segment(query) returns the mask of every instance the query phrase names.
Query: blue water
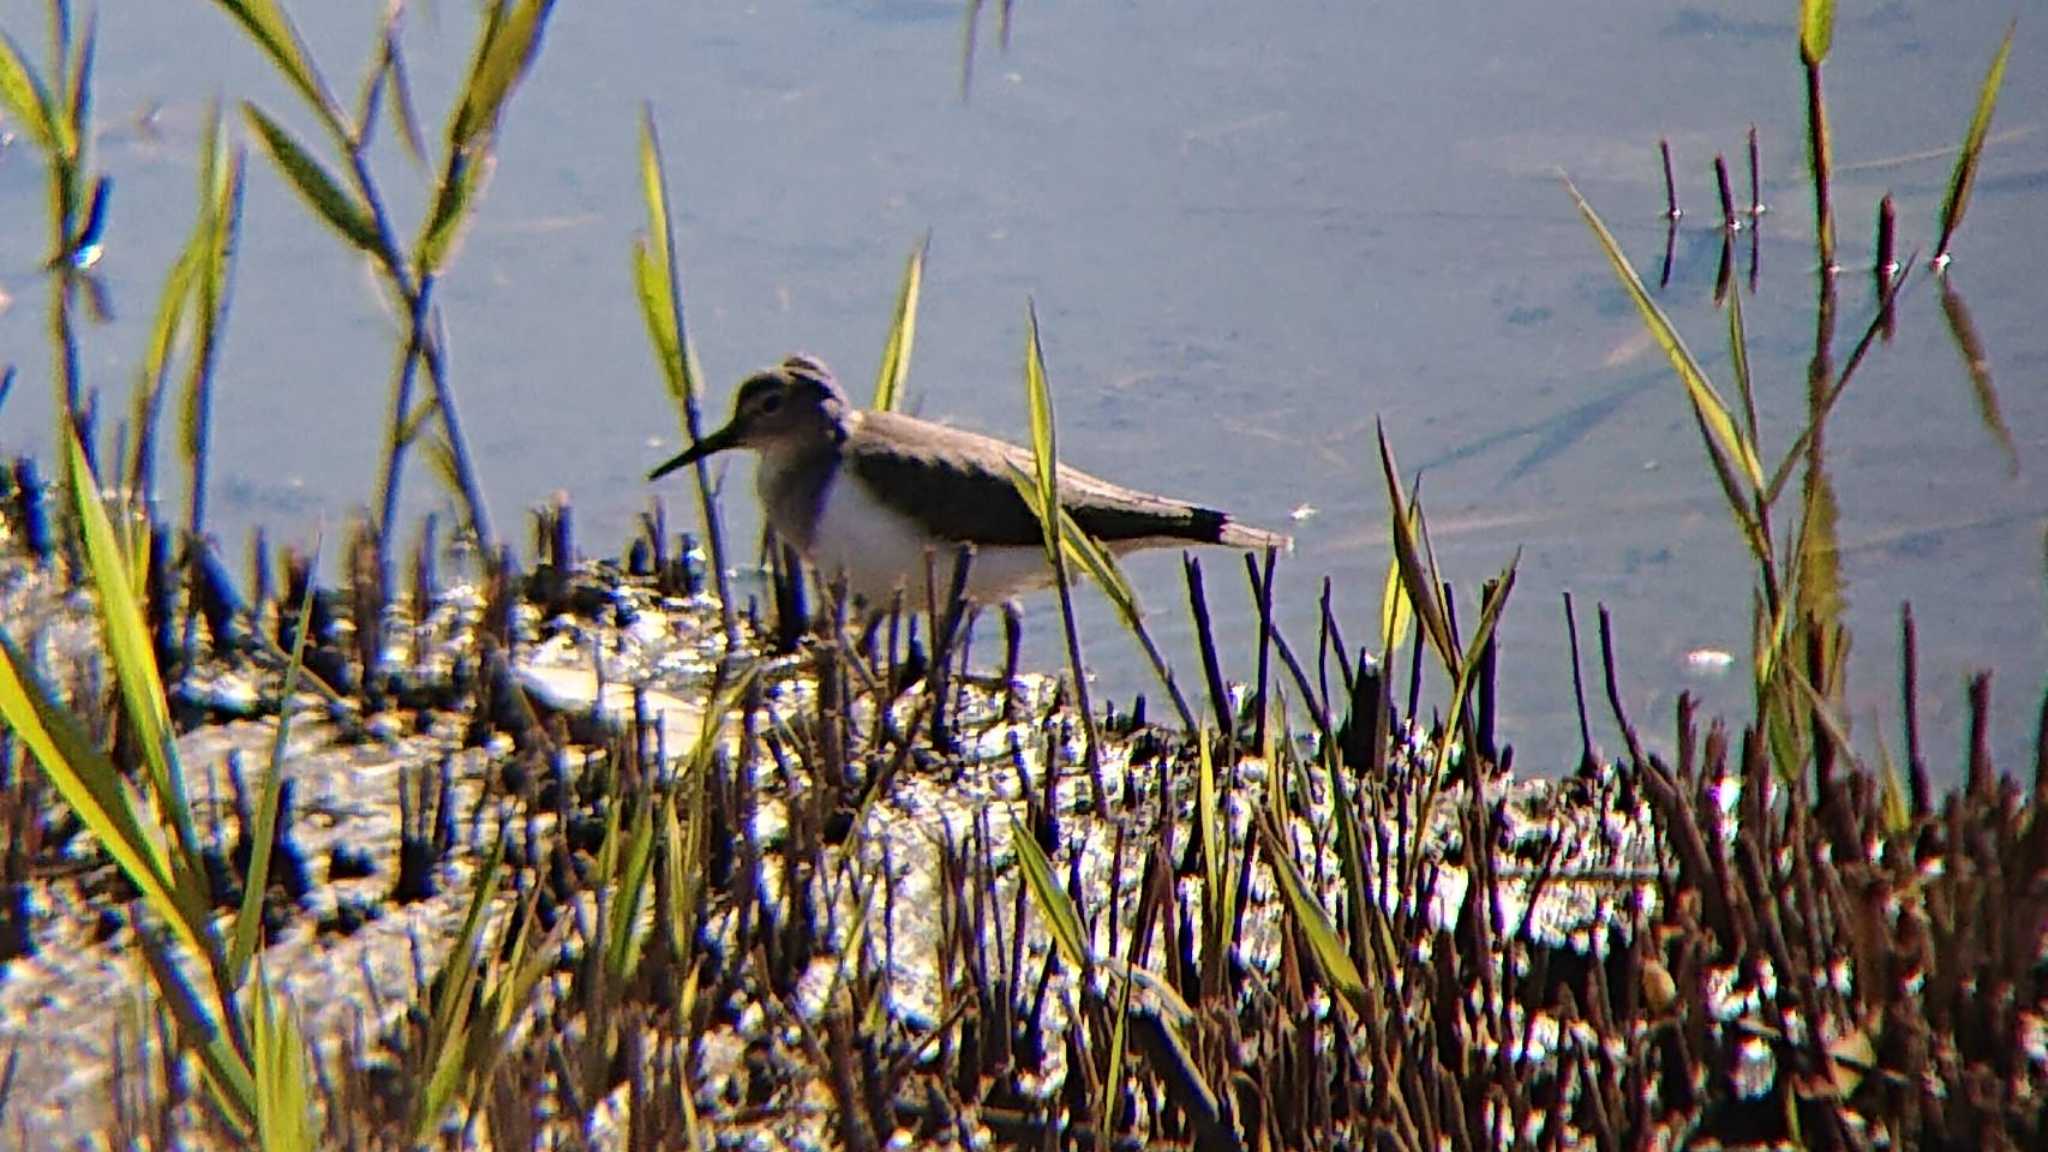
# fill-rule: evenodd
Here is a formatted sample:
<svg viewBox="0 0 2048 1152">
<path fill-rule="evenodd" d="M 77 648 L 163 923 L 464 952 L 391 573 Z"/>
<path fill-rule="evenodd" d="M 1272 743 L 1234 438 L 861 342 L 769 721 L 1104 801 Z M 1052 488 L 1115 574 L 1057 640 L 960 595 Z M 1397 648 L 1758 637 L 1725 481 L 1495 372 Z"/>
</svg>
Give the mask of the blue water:
<svg viewBox="0 0 2048 1152">
<path fill-rule="evenodd" d="M 1746 300 L 1769 443 L 1780 451 L 1803 408 L 1814 276 L 1800 78 L 1788 6 L 1774 2 L 1681 7 L 1590 0 L 1529 5 L 1021 4 L 1007 55 L 984 28 L 971 101 L 960 100 L 961 6 L 942 2 L 699 6 L 616 0 L 561 5 L 535 75 L 515 99 L 486 202 L 443 288 L 457 391 L 501 535 L 523 539 L 523 510 L 568 491 L 587 551 L 616 552 L 650 493 L 641 475 L 678 444 L 627 273 L 641 206 L 634 145 L 639 106 L 654 106 L 668 153 L 693 334 L 722 416 L 729 382 L 796 349 L 824 356 L 862 391 L 873 377 L 904 255 L 928 229 L 934 238 L 910 390 L 918 411 L 984 430 L 1021 435 L 1024 305 L 1038 303 L 1066 459 L 1128 483 L 1214 502 L 1299 539 L 1283 566 L 1281 622 L 1298 650 L 1313 648 L 1316 589 L 1328 574 L 1351 643 L 1370 639 L 1386 560 L 1375 419 L 1423 484 L 1439 559 L 1467 598 L 1521 548 L 1520 578 L 1504 632 L 1503 726 L 1526 769 L 1563 768 L 1578 751 L 1559 593 L 1612 607 L 1630 709 L 1657 744 L 1679 690 L 1739 710 L 1750 623 L 1750 577 L 1680 393 L 1556 179 L 1568 170 L 1650 275 L 1663 254 L 1658 136 L 1672 139 L 1687 213 L 1664 303 L 1726 387 L 1724 321 L 1710 299 L 1719 246 L 1710 164 L 1760 128 L 1766 202 L 1756 294 Z M 2048 442 L 2048 331 L 2039 322 L 2038 270 L 2048 252 L 2048 42 L 2024 26 L 1952 276 L 1988 349 L 2019 473 L 1983 428 L 1929 277 L 1901 303 L 1897 336 L 1866 365 L 1828 432 L 1855 640 L 1849 703 L 1859 743 L 1898 750 L 1896 609 L 1916 602 L 1930 755 L 1938 769 L 1959 763 L 1964 672 L 1995 666 L 1996 746 L 2007 769 L 2021 769 L 2048 658 L 2040 470 Z M 318 228 L 261 155 L 252 155 L 239 281 L 218 382 L 211 525 L 232 555 L 259 522 L 278 540 L 328 535 L 373 496 L 394 328 L 359 261 Z M 196 1 L 107 7 L 99 56 L 98 158 L 117 183 L 102 273 L 117 315 L 85 336 L 85 373 L 111 410 L 126 410 L 158 284 L 190 222 L 198 131 L 208 99 L 258 101 L 304 132 L 311 125 L 217 10 Z M 1954 148 L 2008 12 L 1892 5 L 1844 16 L 1828 69 L 1844 261 L 1841 354 L 1867 317 L 1869 238 L 1878 197 L 1896 197 L 1904 248 L 1930 246 Z M 49 425 L 40 165 L 20 140 L 0 153 L 1 358 L 23 370 L 0 419 L 0 449 L 41 450 Z M 469 5 L 438 3 L 411 12 L 405 42 L 431 138 L 469 51 Z M 382 5 L 292 5 L 331 83 L 352 100 Z M 1132 573 L 1184 682 L 1200 682 L 1175 556 L 1134 560 Z M 1205 557 L 1230 675 L 1250 677 L 1256 621 L 1235 556 Z M 1083 597 L 1099 696 L 1146 689 L 1144 667 L 1096 597 Z M 414 219 L 424 183 L 387 138 L 376 164 L 402 218 Z M 44 40 L 41 4 L 5 0 L 0 26 L 34 52 Z M 751 540 L 754 512 L 744 463 L 730 472 L 735 539 Z M 1055 608 L 1032 602 L 1034 659 L 1056 661 Z M 413 514 L 447 506 L 428 468 L 415 466 L 406 489 Z M 1735 654 L 1733 671 L 1703 674 L 1686 657 L 1705 648 Z M 663 490 L 679 522 L 690 507 L 679 484 Z M 1602 708 L 1595 737 L 1618 745 Z"/>
</svg>

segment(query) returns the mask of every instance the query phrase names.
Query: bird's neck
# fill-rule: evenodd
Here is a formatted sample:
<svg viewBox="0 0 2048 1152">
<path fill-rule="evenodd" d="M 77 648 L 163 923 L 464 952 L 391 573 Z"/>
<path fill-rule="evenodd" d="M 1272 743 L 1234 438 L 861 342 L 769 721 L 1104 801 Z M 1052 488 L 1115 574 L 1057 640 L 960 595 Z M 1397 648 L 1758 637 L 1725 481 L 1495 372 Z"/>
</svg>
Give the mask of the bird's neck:
<svg viewBox="0 0 2048 1152">
<path fill-rule="evenodd" d="M 757 488 L 762 507 L 771 527 L 785 541 L 806 552 L 811 547 L 816 518 L 822 509 L 827 491 L 838 472 L 840 461 L 837 443 L 789 445 L 763 454 L 757 472 Z"/>
</svg>

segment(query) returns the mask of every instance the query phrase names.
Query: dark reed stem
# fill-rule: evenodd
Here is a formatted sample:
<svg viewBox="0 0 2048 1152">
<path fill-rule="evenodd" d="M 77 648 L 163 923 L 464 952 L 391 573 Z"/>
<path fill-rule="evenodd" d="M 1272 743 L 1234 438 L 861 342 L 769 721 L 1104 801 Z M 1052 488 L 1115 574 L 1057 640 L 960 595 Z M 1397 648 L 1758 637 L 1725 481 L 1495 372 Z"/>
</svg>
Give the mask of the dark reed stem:
<svg viewBox="0 0 2048 1152">
<path fill-rule="evenodd" d="M 1666 220 L 1676 221 L 1683 215 L 1677 197 L 1671 148 L 1668 138 L 1660 137 L 1659 146 L 1666 197 Z"/>
</svg>

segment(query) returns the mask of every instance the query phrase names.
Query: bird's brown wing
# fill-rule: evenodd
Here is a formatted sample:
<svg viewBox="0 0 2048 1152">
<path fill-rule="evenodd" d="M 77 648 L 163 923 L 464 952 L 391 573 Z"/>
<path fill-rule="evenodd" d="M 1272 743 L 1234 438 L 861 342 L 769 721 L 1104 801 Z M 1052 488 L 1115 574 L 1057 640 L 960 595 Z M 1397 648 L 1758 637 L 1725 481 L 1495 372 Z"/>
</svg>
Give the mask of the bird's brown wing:
<svg viewBox="0 0 2048 1152">
<path fill-rule="evenodd" d="M 938 537 L 990 546 L 1031 546 L 1041 541 L 1039 524 L 1015 488 L 1009 468 L 1012 464 L 1029 474 L 1034 464 L 1029 450 L 982 435 L 894 413 L 863 412 L 860 424 L 843 449 L 852 472 L 886 505 L 926 522 Z M 1108 544 L 1177 540 L 1203 544 L 1237 544 L 1245 529 L 1221 512 L 1124 488 L 1064 465 L 1059 470 L 1060 499 L 1082 530 Z"/>
</svg>

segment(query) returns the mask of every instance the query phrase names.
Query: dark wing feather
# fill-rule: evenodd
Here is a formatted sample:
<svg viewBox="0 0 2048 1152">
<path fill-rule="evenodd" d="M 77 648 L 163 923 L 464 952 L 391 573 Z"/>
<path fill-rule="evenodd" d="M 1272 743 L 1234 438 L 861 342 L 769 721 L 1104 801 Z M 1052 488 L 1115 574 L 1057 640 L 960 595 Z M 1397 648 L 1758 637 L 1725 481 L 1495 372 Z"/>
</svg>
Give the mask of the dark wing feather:
<svg viewBox="0 0 2048 1152">
<path fill-rule="evenodd" d="M 1040 527 L 1012 482 L 1010 463 L 1030 473 L 1033 466 L 1030 450 L 981 435 L 894 413 L 862 412 L 860 426 L 844 447 L 848 466 L 887 505 L 928 522 L 936 535 L 952 541 L 971 540 L 986 546 L 1030 546 L 1041 542 Z M 1082 529 L 1107 544 L 1176 540 L 1202 544 L 1229 542 L 1225 527 L 1235 528 L 1224 513 L 1123 488 L 1064 465 L 1059 469 L 1060 500 Z M 935 468 L 947 474 L 943 485 L 930 479 Z"/>
</svg>

